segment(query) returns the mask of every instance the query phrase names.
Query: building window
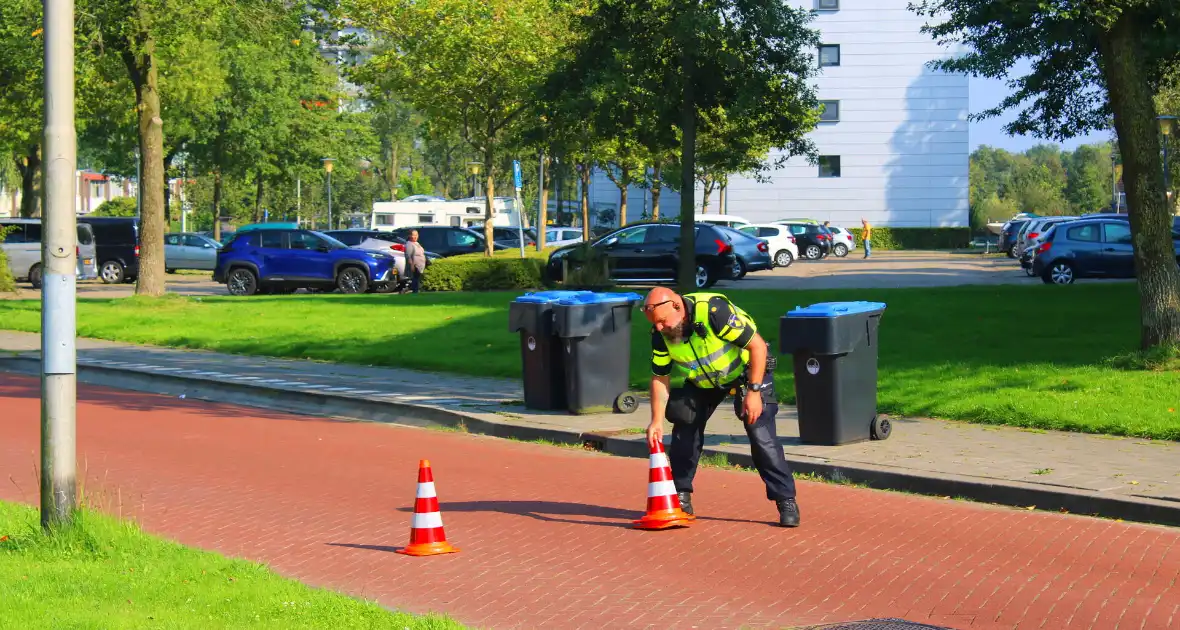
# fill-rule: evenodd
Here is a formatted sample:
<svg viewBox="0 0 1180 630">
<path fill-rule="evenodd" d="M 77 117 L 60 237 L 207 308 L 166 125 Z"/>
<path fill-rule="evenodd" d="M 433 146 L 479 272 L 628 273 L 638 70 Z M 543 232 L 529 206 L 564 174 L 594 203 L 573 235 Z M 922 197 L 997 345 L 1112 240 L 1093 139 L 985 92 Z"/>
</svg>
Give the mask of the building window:
<svg viewBox="0 0 1180 630">
<path fill-rule="evenodd" d="M 817 9 L 824 10 L 839 10 L 839 0 L 816 0 Z"/>
<path fill-rule="evenodd" d="M 840 66 L 840 45 L 821 44 L 819 48 L 819 61 L 821 67 L 832 66 Z"/>
<path fill-rule="evenodd" d="M 835 122 L 839 121 L 839 100 L 820 100 L 821 110 L 820 121 L 825 122 Z"/>
<path fill-rule="evenodd" d="M 840 156 L 820 156 L 818 161 L 819 167 L 819 177 L 824 178 L 841 177 L 841 160 Z"/>
</svg>

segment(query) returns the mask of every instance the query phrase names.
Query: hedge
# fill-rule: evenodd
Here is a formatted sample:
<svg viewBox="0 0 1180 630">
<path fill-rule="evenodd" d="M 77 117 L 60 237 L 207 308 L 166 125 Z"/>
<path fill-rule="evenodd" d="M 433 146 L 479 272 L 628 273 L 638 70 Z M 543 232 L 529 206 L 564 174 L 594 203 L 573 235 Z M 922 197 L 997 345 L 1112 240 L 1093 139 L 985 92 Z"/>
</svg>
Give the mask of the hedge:
<svg viewBox="0 0 1180 630">
<path fill-rule="evenodd" d="M 968 248 L 972 239 L 970 228 L 966 227 L 948 228 L 905 228 L 871 227 L 871 247 L 875 250 L 941 250 Z M 863 243 L 861 236 L 863 228 L 849 228 L 859 248 Z"/>
<path fill-rule="evenodd" d="M 536 289 L 544 286 L 544 270 L 550 251 L 541 252 L 525 249 L 526 258 L 521 259 L 519 249 L 498 250 L 490 259 L 482 254 L 469 254 L 444 258 L 432 262 L 425 271 L 422 288 L 427 291 L 471 291 Z"/>
<path fill-rule="evenodd" d="M 16 286 L 14 278 L 11 273 L 6 255 L 2 249 L 0 249 L 0 293 L 10 292 L 16 292 Z M 3 242 L 6 232 L 6 228 L 0 227 L 0 242 Z"/>
</svg>

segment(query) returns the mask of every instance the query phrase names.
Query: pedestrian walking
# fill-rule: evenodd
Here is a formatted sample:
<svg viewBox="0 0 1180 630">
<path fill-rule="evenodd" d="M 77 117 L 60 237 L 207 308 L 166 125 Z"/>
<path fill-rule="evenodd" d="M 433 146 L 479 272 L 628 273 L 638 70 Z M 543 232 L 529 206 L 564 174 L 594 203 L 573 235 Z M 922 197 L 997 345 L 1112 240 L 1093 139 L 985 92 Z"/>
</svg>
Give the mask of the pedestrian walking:
<svg viewBox="0 0 1180 630">
<path fill-rule="evenodd" d="M 414 293 L 419 293 L 422 275 L 426 267 L 426 258 L 425 251 L 418 241 L 419 236 L 417 230 L 412 230 L 404 247 L 406 272 L 409 277 L 409 288 L 403 288 L 402 294 L 408 290 Z"/>
<path fill-rule="evenodd" d="M 682 508 L 692 515 L 693 482 L 704 443 L 705 427 L 710 417 L 726 398 L 733 394 L 735 412 L 742 421 L 750 443 L 753 462 L 766 487 L 766 495 L 778 508 L 780 527 L 798 527 L 800 520 L 794 479 L 777 438 L 776 417 L 778 408 L 773 381 L 774 360 L 752 317 L 721 294 L 700 292 L 681 295 L 663 286 L 650 291 L 642 308 L 652 327 L 651 422 L 646 432 L 650 446 L 663 439 L 663 422 L 666 418 L 672 425 L 672 438 L 668 452 L 674 483 Z M 670 378 L 674 364 L 688 375 L 682 387 L 671 389 Z"/>
<path fill-rule="evenodd" d="M 871 226 L 866 219 L 862 218 L 862 235 L 864 251 L 864 258 L 867 259 L 871 254 Z"/>
</svg>

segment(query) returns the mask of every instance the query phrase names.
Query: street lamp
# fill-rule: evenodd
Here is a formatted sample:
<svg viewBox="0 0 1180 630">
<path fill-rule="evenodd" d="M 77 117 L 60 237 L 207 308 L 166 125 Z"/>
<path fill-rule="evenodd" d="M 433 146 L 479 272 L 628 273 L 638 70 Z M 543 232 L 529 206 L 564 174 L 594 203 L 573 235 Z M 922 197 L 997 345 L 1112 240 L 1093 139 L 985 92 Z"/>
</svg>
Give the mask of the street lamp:
<svg viewBox="0 0 1180 630">
<path fill-rule="evenodd" d="M 471 173 L 473 185 L 473 197 L 479 197 L 478 176 L 481 170 L 482 163 L 474 161 L 467 163 L 468 172 Z"/>
<path fill-rule="evenodd" d="M 1119 209 L 1117 175 L 1117 158 L 1112 146 L 1112 151 L 1110 156 L 1112 172 L 1112 203 L 1111 208 L 1113 212 L 1117 213 Z"/>
<path fill-rule="evenodd" d="M 1169 211 L 1174 213 L 1174 210 L 1171 199 L 1170 183 L 1169 142 L 1173 128 L 1176 123 L 1177 117 L 1170 115 L 1159 115 L 1157 119 L 1159 126 L 1160 132 L 1163 137 L 1163 166 L 1165 197 L 1165 202 Z"/>
<path fill-rule="evenodd" d="M 322 158 L 324 169 L 327 175 L 327 217 L 328 229 L 332 229 L 332 200 L 331 175 L 335 159 L 333 158 Z"/>
</svg>

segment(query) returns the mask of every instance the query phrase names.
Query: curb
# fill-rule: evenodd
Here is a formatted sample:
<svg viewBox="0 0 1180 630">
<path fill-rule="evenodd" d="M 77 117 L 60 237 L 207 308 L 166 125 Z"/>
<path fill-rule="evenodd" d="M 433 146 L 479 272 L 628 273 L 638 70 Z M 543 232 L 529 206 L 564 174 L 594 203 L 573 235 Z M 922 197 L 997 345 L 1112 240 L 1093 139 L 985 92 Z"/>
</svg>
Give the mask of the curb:
<svg viewBox="0 0 1180 630">
<path fill-rule="evenodd" d="M 77 364 L 77 382 L 162 395 L 178 396 L 216 403 L 246 406 L 344 421 L 376 422 L 430 428 L 452 428 L 475 434 L 521 440 L 546 440 L 562 444 L 584 446 L 612 455 L 645 459 L 650 456 L 645 441 L 619 437 L 613 432 L 580 432 L 517 425 L 489 420 L 463 412 L 396 401 L 380 401 L 339 393 L 278 389 L 246 382 L 229 382 L 194 376 L 182 376 L 115 367 Z M 787 453 L 786 458 L 795 473 L 812 474 L 833 482 L 861 484 L 876 489 L 964 499 L 1016 507 L 1035 506 L 1038 510 L 1063 512 L 1147 523 L 1180 526 L 1180 502 L 1132 496 L 1106 495 L 1087 490 L 950 474 L 935 475 L 906 469 L 868 464 L 846 465 L 826 459 Z M 0 370 L 35 376 L 40 375 L 41 359 L 19 356 L 0 359 Z M 722 456 L 730 464 L 753 469 L 752 456 L 747 453 L 734 453 L 706 446 L 702 455 Z"/>
</svg>

